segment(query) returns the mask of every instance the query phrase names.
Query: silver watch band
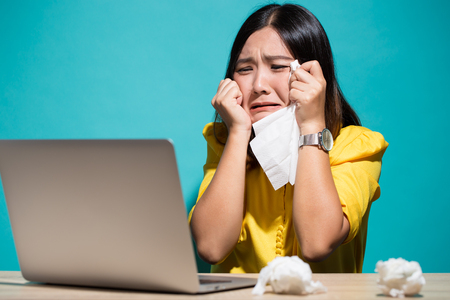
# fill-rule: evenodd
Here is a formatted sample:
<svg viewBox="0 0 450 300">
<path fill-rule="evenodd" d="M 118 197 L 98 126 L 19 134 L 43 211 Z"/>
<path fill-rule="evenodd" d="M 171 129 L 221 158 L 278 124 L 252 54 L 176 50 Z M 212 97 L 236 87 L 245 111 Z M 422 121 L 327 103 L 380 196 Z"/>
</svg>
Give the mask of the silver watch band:
<svg viewBox="0 0 450 300">
<path fill-rule="evenodd" d="M 299 147 L 313 145 L 319 145 L 319 133 L 315 133 L 313 134 L 301 135 L 299 138 Z"/>
</svg>

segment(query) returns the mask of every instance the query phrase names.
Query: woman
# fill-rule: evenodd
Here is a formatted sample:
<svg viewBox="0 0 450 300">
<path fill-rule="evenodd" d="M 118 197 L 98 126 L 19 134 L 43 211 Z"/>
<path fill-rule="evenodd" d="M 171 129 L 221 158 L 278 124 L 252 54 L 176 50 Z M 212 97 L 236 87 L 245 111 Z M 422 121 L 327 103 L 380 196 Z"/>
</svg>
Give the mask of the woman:
<svg viewBox="0 0 450 300">
<path fill-rule="evenodd" d="M 225 80 L 221 81 L 212 103 L 223 122 L 206 124 L 203 133 L 208 145 L 208 155 L 198 200 L 190 215 L 191 229 L 200 257 L 212 265 L 212 272 L 258 272 L 277 256 L 298 256 L 309 263 L 314 272 L 362 272 L 368 217 L 371 203 L 381 195 L 378 183 L 381 169 L 381 159 L 387 145 L 382 135 L 361 127 L 358 117 L 346 101 L 337 83 L 331 49 L 325 32 L 317 19 L 307 10 L 299 5 L 267 5 L 254 13 L 245 21 L 238 34 L 232 48 Z M 288 184 L 275 191 L 248 147 L 252 136 L 252 124 L 292 103 L 296 103 L 295 116 L 301 135 L 318 135 L 326 128 L 332 131 L 334 146 L 329 152 L 323 147 L 308 145 L 299 147 L 295 185 Z M 290 65 L 296 59 L 302 64 L 289 79 Z"/>
</svg>

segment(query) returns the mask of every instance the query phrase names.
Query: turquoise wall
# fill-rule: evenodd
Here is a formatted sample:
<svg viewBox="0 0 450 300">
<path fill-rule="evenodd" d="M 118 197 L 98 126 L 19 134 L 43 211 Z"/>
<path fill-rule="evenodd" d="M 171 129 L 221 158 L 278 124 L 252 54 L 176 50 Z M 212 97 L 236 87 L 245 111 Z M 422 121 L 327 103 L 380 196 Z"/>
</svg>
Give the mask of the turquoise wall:
<svg viewBox="0 0 450 300">
<path fill-rule="evenodd" d="M 175 144 L 185 202 L 188 209 L 194 204 L 207 149 L 200 131 L 214 117 L 210 102 L 224 73 L 232 41 L 240 25 L 261 1 L 46 1 L 0 1 L 0 139 L 121 138 L 171 138 Z M 419 261 L 425 272 L 450 272 L 450 261 L 447 257 L 450 223 L 448 216 L 450 209 L 448 187 L 449 162 L 445 153 L 450 146 L 446 133 L 449 102 L 448 89 L 444 88 L 450 79 L 449 72 L 450 20 L 447 15 L 450 10 L 450 1 L 314 1 L 299 1 L 316 15 L 329 35 L 336 60 L 338 75 L 343 91 L 360 116 L 365 126 L 382 133 L 390 144 L 384 159 L 381 183 L 382 196 L 372 207 L 364 272 L 373 272 L 376 261 L 396 257 Z M 3 193 L 0 188 L 0 270 L 19 270 Z M 200 264 L 201 271 L 207 269 L 206 264 Z"/>
</svg>

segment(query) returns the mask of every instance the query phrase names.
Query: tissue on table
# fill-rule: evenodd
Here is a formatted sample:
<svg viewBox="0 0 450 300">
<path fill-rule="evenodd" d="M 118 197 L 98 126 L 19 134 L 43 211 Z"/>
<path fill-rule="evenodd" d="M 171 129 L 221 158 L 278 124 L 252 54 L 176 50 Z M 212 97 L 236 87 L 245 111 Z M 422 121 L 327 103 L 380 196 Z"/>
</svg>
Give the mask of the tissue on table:
<svg viewBox="0 0 450 300">
<path fill-rule="evenodd" d="M 262 269 L 258 277 L 258 281 L 251 294 L 260 295 L 264 294 L 266 284 L 270 283 L 275 293 L 284 294 L 293 294 L 300 295 L 326 292 L 327 288 L 322 285 L 319 281 L 315 282 L 311 280 L 312 276 L 312 272 L 310 266 L 304 262 L 297 256 L 290 257 L 276 257 L 273 261 L 269 262 L 267 266 Z"/>
<path fill-rule="evenodd" d="M 377 262 L 375 271 L 381 275 L 377 282 L 379 287 L 385 295 L 389 295 L 393 297 L 398 297 L 402 298 L 405 296 L 412 296 L 420 292 L 421 288 L 425 284 L 425 280 L 422 274 L 422 270 L 418 262 L 413 261 L 409 262 L 401 258 L 396 259 L 392 258 L 387 261 L 379 261 Z"/>
<path fill-rule="evenodd" d="M 253 124 L 253 128 L 256 136 L 250 143 L 251 148 L 255 156 L 276 191 L 290 181 L 293 186 L 295 182 L 298 154 L 298 144 L 300 133 L 296 120 L 295 111 L 296 105 L 292 104 L 287 107 L 280 110 L 268 116 Z M 289 65 L 291 69 L 289 79 L 294 71 L 301 66 L 297 59 Z"/>
</svg>

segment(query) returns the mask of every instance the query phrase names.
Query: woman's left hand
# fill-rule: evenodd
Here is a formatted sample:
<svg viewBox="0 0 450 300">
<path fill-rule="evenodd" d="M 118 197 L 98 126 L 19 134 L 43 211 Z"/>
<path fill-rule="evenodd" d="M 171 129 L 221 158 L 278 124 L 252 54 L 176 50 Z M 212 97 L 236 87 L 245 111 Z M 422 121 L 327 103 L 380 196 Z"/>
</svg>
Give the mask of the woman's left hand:
<svg viewBox="0 0 450 300">
<path fill-rule="evenodd" d="M 289 100 L 297 104 L 296 111 L 296 118 L 300 131 L 302 135 L 316 133 L 323 130 L 326 127 L 325 118 L 326 81 L 323 75 L 319 62 L 314 60 L 303 63 L 292 75 L 290 81 L 290 85 Z"/>
</svg>

